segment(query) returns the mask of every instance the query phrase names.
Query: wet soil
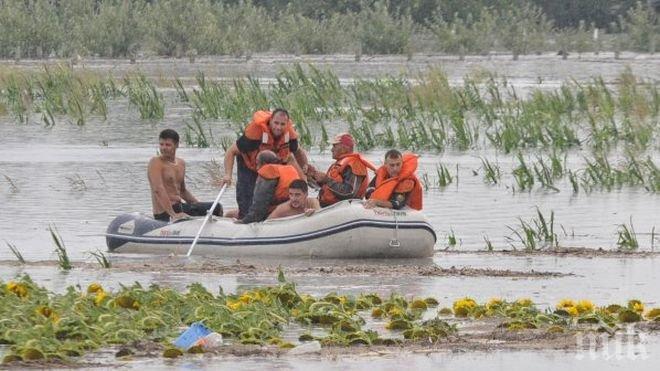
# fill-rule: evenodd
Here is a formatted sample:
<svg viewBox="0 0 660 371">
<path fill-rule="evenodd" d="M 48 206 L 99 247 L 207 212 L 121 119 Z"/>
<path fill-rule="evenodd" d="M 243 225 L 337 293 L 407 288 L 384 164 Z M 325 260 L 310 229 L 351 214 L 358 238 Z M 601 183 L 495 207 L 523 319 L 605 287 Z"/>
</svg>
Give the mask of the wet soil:
<svg viewBox="0 0 660 371">
<path fill-rule="evenodd" d="M 572 276 L 572 273 L 565 273 L 533 270 L 525 271 L 519 271 L 507 269 L 456 267 L 443 268 L 435 264 L 421 265 L 405 265 L 401 264 L 385 265 L 373 265 L 361 264 L 353 265 L 344 263 L 340 265 L 326 265 L 322 264 L 304 267 L 287 267 L 282 269 L 287 276 L 367 276 L 378 275 L 382 277 L 416 276 L 431 277 L 453 277 L 457 276 L 480 277 L 546 278 Z M 107 268 L 107 272 L 131 272 L 140 273 L 163 272 L 192 273 L 208 273 L 232 275 L 265 276 L 272 277 L 277 274 L 279 267 L 275 265 L 244 263 L 237 261 L 235 263 L 215 262 L 211 260 L 199 261 L 184 261 L 180 258 L 172 257 L 150 259 L 148 262 L 125 261 L 113 262 L 111 268 Z M 90 270 L 97 271 L 101 269 L 97 263 L 73 262 L 73 269 Z M 25 266 L 32 267 L 54 267 L 58 266 L 58 261 L 37 261 L 26 262 Z M 0 260 L 0 266 L 21 266 L 17 261 Z"/>
</svg>

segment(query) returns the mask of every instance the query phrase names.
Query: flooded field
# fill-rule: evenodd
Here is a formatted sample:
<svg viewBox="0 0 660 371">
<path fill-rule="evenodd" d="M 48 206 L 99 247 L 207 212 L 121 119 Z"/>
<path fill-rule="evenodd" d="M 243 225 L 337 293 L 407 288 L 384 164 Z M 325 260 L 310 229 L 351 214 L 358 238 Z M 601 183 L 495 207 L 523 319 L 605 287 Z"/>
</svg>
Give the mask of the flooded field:
<svg viewBox="0 0 660 371">
<path fill-rule="evenodd" d="M 435 257 L 421 261 L 261 261 L 257 259 L 210 260 L 195 256 L 192 262 L 179 257 L 110 256 L 114 268 L 100 269 L 89 252 L 106 251 L 104 232 L 111 219 L 122 212 L 136 211 L 150 214 L 151 203 L 146 175 L 147 160 L 156 153 L 158 132 L 167 126 L 183 132 L 191 108 L 177 101 L 173 89 L 165 89 L 166 117 L 156 122 L 141 121 L 135 108 L 122 99 L 108 105 L 107 121 L 93 118 L 80 127 L 61 119 L 52 128 L 45 128 L 37 116 L 27 124 L 16 124 L 11 116 L 0 116 L 0 204 L 4 206 L 0 216 L 0 278 L 5 282 L 27 272 L 37 284 L 59 293 L 71 284 L 83 287 L 98 281 L 111 290 L 137 281 L 146 286 L 153 283 L 182 290 L 195 281 L 215 292 L 220 285 L 227 293 L 276 283 L 277 269 L 280 265 L 301 292 L 323 297 L 330 292 L 354 295 L 373 292 L 384 296 L 394 292 L 416 297 L 433 296 L 445 306 L 466 295 L 483 302 L 494 296 L 512 300 L 529 297 L 542 308 L 553 306 L 563 298 L 590 299 L 598 306 L 638 298 L 649 308 L 660 306 L 660 257 L 655 254 L 660 243 L 660 197 L 640 186 L 576 193 L 567 177 L 555 181 L 553 190 L 536 186 L 521 192 L 511 171 L 520 165 L 515 154 L 504 154 L 494 149 L 421 151 L 419 175 L 427 174 L 429 186 L 424 195 L 424 210 L 438 237 Z M 153 78 L 176 76 L 193 84 L 198 69 L 213 79 L 228 79 L 247 74 L 267 79 L 272 78 L 279 68 L 294 62 L 309 62 L 334 71 L 346 84 L 354 79 L 423 71 L 431 66 L 442 66 L 452 83 L 460 83 L 465 74 L 481 69 L 496 71 L 523 92 L 531 88 L 556 89 L 571 77 L 579 82 L 601 75 L 606 84 L 617 84 L 617 76 L 628 67 L 637 76 L 656 85 L 660 79 L 660 57 L 626 54 L 618 61 L 607 55 L 564 61 L 551 55 L 529 57 L 515 63 L 507 57 L 468 58 L 463 62 L 447 57 L 416 56 L 411 62 L 395 57 L 375 57 L 356 63 L 352 56 L 308 57 L 263 56 L 247 61 L 235 59 L 201 59 L 195 64 L 171 60 L 138 61 L 137 65 L 107 60 L 84 61 L 78 68 L 120 76 L 137 69 Z M 352 369 L 418 367 L 426 368 L 493 367 L 504 370 L 526 365 L 546 369 L 605 369 L 627 367 L 654 369 L 659 366 L 660 338 L 654 329 L 643 341 L 648 358 L 631 360 L 624 354 L 606 360 L 601 352 L 595 357 L 570 349 L 524 349 L 466 350 L 458 346 L 439 349 L 333 350 L 316 355 L 188 356 L 176 361 L 148 360 L 117 361 L 112 354 L 94 354 L 83 357 L 92 366 L 122 365 L 133 369 L 170 367 L 213 368 L 220 365 L 247 370 L 255 367 Z M 559 246 L 607 251 L 593 254 L 512 254 L 511 249 L 525 250 L 513 230 L 537 215 L 538 210 L 546 216 L 553 212 Z M 199 199 L 213 200 L 218 190 L 211 183 L 211 160 L 222 162 L 223 150 L 216 147 L 201 149 L 183 146 L 177 154 L 187 161 L 187 185 Z M 641 246 L 635 254 L 616 254 L 619 227 L 632 222 Z M 60 272 L 48 226 L 55 225 L 75 266 L 71 272 Z M 571 149 L 565 153 L 565 168 L 582 169 L 590 154 L 587 149 Z M 503 173 L 498 185 L 485 183 L 483 158 L 497 164 Z M 309 149 L 312 164 L 325 169 L 332 161 L 328 150 Z M 211 121 L 213 138 L 234 137 L 234 130 L 228 122 Z M 444 187 L 435 183 L 439 163 L 446 167 L 454 180 Z M 644 154 L 657 164 L 660 160 L 660 145 L 656 138 Z M 30 264 L 19 266 L 5 242 L 15 245 Z M 221 201 L 226 208 L 235 207 L 235 189 L 229 188 Z M 384 147 L 365 152 L 367 157 L 380 165 Z M 10 66 L 24 70 L 39 69 L 42 62 L 28 62 Z M 344 122 L 327 128 L 330 135 L 346 129 Z M 525 150 L 524 154 L 530 162 L 543 151 Z"/>
</svg>

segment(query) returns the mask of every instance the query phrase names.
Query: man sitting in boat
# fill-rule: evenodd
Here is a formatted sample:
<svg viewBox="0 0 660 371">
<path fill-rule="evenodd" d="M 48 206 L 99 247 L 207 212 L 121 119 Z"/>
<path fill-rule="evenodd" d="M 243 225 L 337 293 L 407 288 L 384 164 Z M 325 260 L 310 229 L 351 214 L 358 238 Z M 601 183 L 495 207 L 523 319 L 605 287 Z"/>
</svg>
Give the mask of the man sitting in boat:
<svg viewBox="0 0 660 371">
<path fill-rule="evenodd" d="M 336 161 L 329 168 L 326 174 L 320 172 L 309 165 L 307 174 L 321 186 L 319 193 L 319 199 L 321 207 L 326 207 L 342 200 L 363 198 L 368 184 L 368 169 L 375 170 L 375 166 L 365 159 L 359 154 L 354 152 L 355 141 L 351 135 L 347 133 L 343 133 L 336 136 L 332 142 L 332 156 Z"/>
<path fill-rule="evenodd" d="M 297 134 L 286 110 L 279 108 L 272 111 L 258 111 L 253 114 L 252 120 L 246 127 L 242 136 L 226 151 L 224 160 L 225 174 L 219 185 L 231 185 L 235 157 L 237 161 L 236 199 L 238 206 L 238 213 L 228 212 L 225 216 L 230 217 L 243 218 L 253 203 L 254 188 L 258 177 L 257 170 L 257 156 L 259 152 L 266 150 L 273 151 L 282 162 L 286 162 L 292 152 L 300 166 L 305 167 L 307 163 L 307 158 L 305 153 L 299 146 Z"/>
<path fill-rule="evenodd" d="M 159 145 L 160 155 L 152 158 L 148 165 L 148 179 L 150 185 L 154 219 L 165 221 L 173 221 L 190 216 L 204 216 L 214 203 L 210 202 L 199 202 L 185 186 L 185 163 L 183 159 L 176 157 L 176 153 L 179 143 L 179 134 L 173 129 L 164 129 L 159 135 Z M 222 207 L 218 204 L 214 211 L 215 215 L 222 216 Z"/>
<path fill-rule="evenodd" d="M 301 214 L 308 216 L 312 215 L 315 211 L 320 209 L 320 205 L 317 198 L 308 197 L 308 185 L 304 180 L 298 179 L 291 182 L 288 189 L 289 200 L 277 206 L 269 216 L 267 219 L 273 219 L 286 217 Z"/>
<path fill-rule="evenodd" d="M 402 155 L 399 151 L 392 149 L 385 154 L 385 163 L 376 171 L 376 176 L 370 183 L 366 193 L 367 200 L 364 204 L 365 208 L 381 207 L 399 210 L 405 206 L 418 210 L 422 210 L 422 190 L 420 182 L 415 174 L 418 163 L 416 155 L 408 153 Z"/>
<path fill-rule="evenodd" d="M 259 153 L 256 158 L 258 175 L 254 189 L 254 194 L 252 199 L 252 203 L 244 218 L 237 220 L 237 223 L 246 224 L 265 220 L 270 212 L 274 210 L 276 206 L 288 200 L 289 196 L 289 186 L 294 180 L 301 179 L 303 172 L 297 164 L 293 155 L 289 155 L 288 159 L 288 164 L 282 164 L 279 158 L 274 152 L 266 150 Z"/>
</svg>

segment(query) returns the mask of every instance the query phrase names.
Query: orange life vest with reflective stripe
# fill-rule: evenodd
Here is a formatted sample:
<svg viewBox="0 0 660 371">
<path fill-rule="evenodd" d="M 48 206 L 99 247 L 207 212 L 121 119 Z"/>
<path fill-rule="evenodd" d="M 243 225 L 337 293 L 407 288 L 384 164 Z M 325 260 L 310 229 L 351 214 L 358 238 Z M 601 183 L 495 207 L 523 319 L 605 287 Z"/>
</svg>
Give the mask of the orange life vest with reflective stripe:
<svg viewBox="0 0 660 371">
<path fill-rule="evenodd" d="M 264 150 L 270 150 L 276 153 L 281 160 L 285 162 L 290 152 L 289 147 L 290 140 L 297 139 L 297 134 L 294 128 L 291 120 L 289 120 L 281 136 L 277 138 L 274 137 L 269 127 L 269 121 L 272 116 L 272 112 L 268 111 L 256 111 L 253 115 L 252 120 L 245 129 L 243 135 L 250 140 L 257 140 L 261 141 L 259 148 L 253 151 L 246 153 L 241 153 L 246 167 L 256 172 L 256 158 L 258 153 Z"/>
<path fill-rule="evenodd" d="M 337 182 L 343 182 L 343 177 L 342 175 L 346 167 L 350 167 L 354 175 L 364 177 L 355 196 L 357 198 L 363 198 L 369 182 L 368 175 L 368 169 L 375 170 L 375 166 L 369 161 L 357 153 L 351 153 L 342 156 L 341 158 L 331 165 L 326 174 L 331 179 Z M 326 183 L 321 188 L 319 195 L 319 199 L 321 206 L 327 206 L 340 201 Z"/>
<path fill-rule="evenodd" d="M 418 165 L 417 156 L 413 154 L 408 153 L 403 155 L 403 160 L 401 172 L 397 177 L 388 178 L 389 175 L 385 166 L 381 166 L 376 173 L 375 191 L 371 194 L 370 199 L 375 199 L 383 201 L 389 201 L 394 193 L 410 193 L 406 204 L 413 209 L 422 210 L 422 188 L 420 183 L 415 174 Z"/>
<path fill-rule="evenodd" d="M 288 165 L 268 164 L 262 166 L 258 171 L 259 176 L 269 180 L 278 179 L 278 182 L 273 199 L 270 206 L 271 209 L 289 199 L 289 194 L 288 189 L 290 184 L 293 180 L 300 179 L 297 171 L 294 166 Z"/>
</svg>

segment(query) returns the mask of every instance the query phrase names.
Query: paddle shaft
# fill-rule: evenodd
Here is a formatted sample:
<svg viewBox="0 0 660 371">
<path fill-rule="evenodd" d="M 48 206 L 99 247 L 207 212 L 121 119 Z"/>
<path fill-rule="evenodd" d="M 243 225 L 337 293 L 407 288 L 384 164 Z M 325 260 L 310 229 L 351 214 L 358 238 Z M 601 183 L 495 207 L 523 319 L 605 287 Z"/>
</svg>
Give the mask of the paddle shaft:
<svg viewBox="0 0 660 371">
<path fill-rule="evenodd" d="M 227 185 L 228 184 L 224 184 L 216 198 L 210 209 L 208 210 L 204 220 L 193 241 L 186 255 L 189 258 L 205 226 L 211 217 L 215 209 L 226 189 Z"/>
</svg>

